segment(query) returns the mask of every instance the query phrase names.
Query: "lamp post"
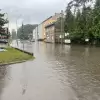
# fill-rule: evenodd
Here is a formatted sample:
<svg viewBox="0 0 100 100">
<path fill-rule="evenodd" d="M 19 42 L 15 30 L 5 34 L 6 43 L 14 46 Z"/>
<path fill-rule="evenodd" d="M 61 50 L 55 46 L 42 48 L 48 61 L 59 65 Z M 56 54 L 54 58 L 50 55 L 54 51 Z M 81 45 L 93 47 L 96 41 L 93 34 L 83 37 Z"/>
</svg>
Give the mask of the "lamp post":
<svg viewBox="0 0 100 100">
<path fill-rule="evenodd" d="M 23 51 L 24 49 L 24 26 L 23 28 L 24 25 L 22 20 L 22 28 L 23 40 Z"/>
<path fill-rule="evenodd" d="M 64 12 L 65 11 L 61 10 L 61 43 L 62 45 L 64 41 L 63 41 L 65 36 L 64 33 L 65 35 L 64 30 Z M 65 5 L 64 6 L 68 3 L 67 2 L 66 0 L 63 0 Z"/>
<path fill-rule="evenodd" d="M 18 43 L 18 19 L 22 16 L 20 15 L 16 20 L 16 40 L 17 46 L 19 46 Z"/>
<path fill-rule="evenodd" d="M 17 34 L 18 30 L 17 21 L 16 19 L 16 42 L 18 47 L 18 38 Z"/>
<path fill-rule="evenodd" d="M 62 9 L 61 11 L 61 44 L 63 44 L 64 34 L 64 14 Z"/>
</svg>

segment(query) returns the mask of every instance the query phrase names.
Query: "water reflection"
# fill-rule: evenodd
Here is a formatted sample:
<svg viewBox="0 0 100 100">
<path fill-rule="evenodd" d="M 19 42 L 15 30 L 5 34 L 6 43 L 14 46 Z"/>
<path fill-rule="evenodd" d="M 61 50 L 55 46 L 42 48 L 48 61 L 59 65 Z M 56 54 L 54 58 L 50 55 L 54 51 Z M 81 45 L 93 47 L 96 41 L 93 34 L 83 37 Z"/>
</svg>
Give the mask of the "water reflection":
<svg viewBox="0 0 100 100">
<path fill-rule="evenodd" d="M 25 94 L 27 90 L 28 81 L 28 77 L 27 73 L 28 75 L 26 66 L 23 62 L 22 68 L 22 72 L 20 73 L 22 73 L 21 77 L 21 81 L 22 91 L 22 95 L 24 95 Z"/>
<path fill-rule="evenodd" d="M 61 64 L 60 63 L 56 66 L 56 70 L 57 70 L 59 74 L 62 74 L 62 76 L 60 80 L 64 82 L 65 85 L 68 81 L 70 85 L 76 93 L 77 97 L 81 100 L 99 100 L 100 96 L 100 68 L 99 64 L 100 66 L 99 59 L 100 55 L 98 51 L 100 50 L 100 48 L 93 48 L 77 46 L 73 46 L 70 48 L 70 52 L 67 53 L 69 54 L 65 54 L 65 53 L 65 50 L 63 55 L 63 52 L 59 52 L 59 51 L 55 54 L 60 55 L 59 58 L 59 62 L 63 63 L 62 64 L 62 66 L 57 66 Z M 64 53 L 65 55 L 64 57 Z"/>
<path fill-rule="evenodd" d="M 0 95 L 3 93 L 4 89 L 5 88 L 7 88 L 5 87 L 9 84 L 8 80 L 10 80 L 9 74 L 8 71 L 9 70 L 8 66 L 0 66 Z M 0 97 L 1 99 L 1 95 Z"/>
<path fill-rule="evenodd" d="M 100 55 L 99 50 L 100 52 L 100 48 L 91 47 L 79 46 L 72 46 L 66 45 L 62 46 L 60 45 L 56 45 L 48 44 L 47 46 L 46 44 L 45 52 L 44 54 L 46 58 L 48 63 L 52 65 L 53 70 L 55 70 L 55 74 L 56 74 L 59 80 L 64 86 L 64 87 L 70 85 L 72 88 L 74 92 L 75 90 L 76 95 L 79 100 L 99 100 L 100 98 L 100 63 L 99 59 Z"/>
<path fill-rule="evenodd" d="M 14 81 L 11 81 L 11 87 L 13 87 L 15 91 L 15 93 L 14 94 L 12 89 L 11 94 L 13 94 L 17 97 L 16 100 L 22 100 L 22 99 L 24 95 L 24 100 L 100 100 L 100 59 L 99 61 L 100 55 L 100 48 L 83 46 L 71 45 L 57 45 L 39 42 L 38 42 L 31 45 L 25 45 L 27 49 L 27 50 L 32 51 L 33 49 L 36 59 L 33 61 L 27 62 L 22 64 L 12 65 L 12 69 L 10 70 L 11 76 L 12 76 Z M 12 100 L 15 98 L 11 99 Z M 8 99 L 3 99 L 6 100 Z"/>
</svg>

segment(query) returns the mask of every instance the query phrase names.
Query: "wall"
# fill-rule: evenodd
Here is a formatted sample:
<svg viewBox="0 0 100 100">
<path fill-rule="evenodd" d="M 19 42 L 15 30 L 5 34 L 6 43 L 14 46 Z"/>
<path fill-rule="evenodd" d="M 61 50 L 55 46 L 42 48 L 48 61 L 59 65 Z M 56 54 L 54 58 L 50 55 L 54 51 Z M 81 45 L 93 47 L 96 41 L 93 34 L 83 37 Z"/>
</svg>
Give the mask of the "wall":
<svg viewBox="0 0 100 100">
<path fill-rule="evenodd" d="M 55 41 L 55 25 L 53 25 L 45 28 L 46 30 L 46 42 L 49 42 L 54 43 Z"/>
<path fill-rule="evenodd" d="M 46 38 L 46 34 L 45 27 L 46 26 L 53 23 L 57 21 L 57 17 L 58 19 L 61 15 L 61 13 L 55 13 L 55 15 L 48 18 L 47 20 L 43 21 L 42 26 L 42 37 L 45 38 Z"/>
<path fill-rule="evenodd" d="M 38 25 L 38 37 L 39 35 L 38 39 L 43 39 L 42 32 L 43 32 L 42 29 L 42 23 Z"/>
<path fill-rule="evenodd" d="M 37 40 L 38 38 L 38 27 L 36 27 L 33 31 L 33 40 Z"/>
</svg>

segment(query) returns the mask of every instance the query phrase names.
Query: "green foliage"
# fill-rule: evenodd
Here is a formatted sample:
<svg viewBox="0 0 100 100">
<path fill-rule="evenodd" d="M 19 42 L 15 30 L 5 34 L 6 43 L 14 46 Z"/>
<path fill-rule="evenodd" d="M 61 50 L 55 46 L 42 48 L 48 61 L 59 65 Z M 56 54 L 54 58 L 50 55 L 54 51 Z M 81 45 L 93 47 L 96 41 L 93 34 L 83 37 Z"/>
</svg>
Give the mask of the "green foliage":
<svg viewBox="0 0 100 100">
<path fill-rule="evenodd" d="M 94 7 L 88 6 L 87 7 L 88 3 L 89 2 L 93 0 L 74 0 L 70 2 L 67 7 L 66 12 L 65 27 L 65 32 L 69 32 L 70 34 L 70 39 L 73 41 L 78 41 L 80 43 L 84 43 L 87 38 L 91 41 L 88 42 L 93 43 L 99 41 L 100 41 L 100 0 L 96 0 L 95 5 L 94 3 Z M 72 12 L 75 11 L 74 13 Z"/>
<path fill-rule="evenodd" d="M 32 25 L 28 24 L 26 25 L 22 25 L 18 30 L 17 35 L 19 39 L 21 39 L 28 40 L 30 35 L 34 34 L 33 33 L 33 28 L 34 30 L 37 25 Z"/>
<path fill-rule="evenodd" d="M 71 33 L 73 31 L 74 23 L 74 17 L 70 9 L 67 9 L 66 12 L 65 25 L 65 29 L 64 27 L 65 31 L 66 32 Z"/>
<path fill-rule="evenodd" d="M 62 24 L 62 29 L 63 27 L 62 31 L 64 31 L 64 24 L 63 24 L 65 20 L 63 17 L 61 20 L 61 16 L 60 19 L 59 17 L 55 23 L 55 27 L 56 31 L 55 29 L 56 32 L 61 32 L 61 26 Z"/>
<path fill-rule="evenodd" d="M 0 64 L 3 64 L 8 63 L 8 64 L 12 62 L 20 62 L 24 60 L 28 60 L 33 58 L 33 56 L 32 56 L 20 51 L 13 48 L 9 48 L 9 47 L 5 49 L 8 51 L 0 52 Z"/>
<path fill-rule="evenodd" d="M 9 22 L 7 21 L 9 20 L 4 19 L 5 14 L 1 14 L 0 12 L 0 34 L 4 34 L 5 32 L 5 31 L 4 25 Z"/>
</svg>

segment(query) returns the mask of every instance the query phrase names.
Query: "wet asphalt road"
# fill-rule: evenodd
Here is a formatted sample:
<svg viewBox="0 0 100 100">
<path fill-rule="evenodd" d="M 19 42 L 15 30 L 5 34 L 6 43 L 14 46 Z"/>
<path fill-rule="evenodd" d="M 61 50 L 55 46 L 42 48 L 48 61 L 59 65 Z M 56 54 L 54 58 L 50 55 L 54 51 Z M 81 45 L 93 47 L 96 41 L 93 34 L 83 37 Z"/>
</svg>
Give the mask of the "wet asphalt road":
<svg viewBox="0 0 100 100">
<path fill-rule="evenodd" d="M 79 46 L 61 45 L 57 45 L 42 43 L 35 43 L 31 44 L 29 43 L 25 43 L 24 48 L 25 50 L 29 50 L 30 52 L 34 52 L 36 59 L 32 61 L 30 61 L 23 63 L 0 67 L 0 100 L 100 100 L 100 48 L 90 47 Z M 22 46 L 23 45 L 18 46 L 21 48 Z"/>
</svg>

